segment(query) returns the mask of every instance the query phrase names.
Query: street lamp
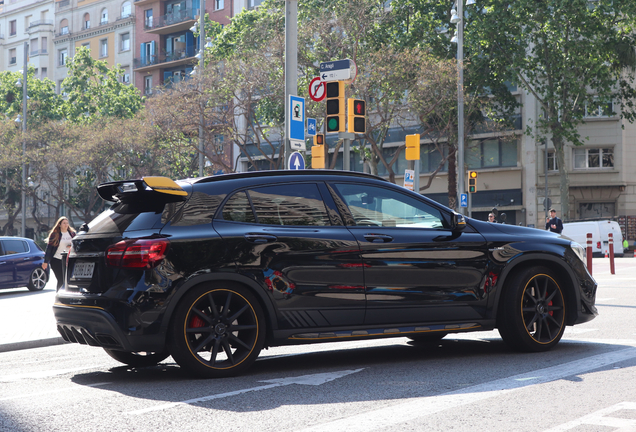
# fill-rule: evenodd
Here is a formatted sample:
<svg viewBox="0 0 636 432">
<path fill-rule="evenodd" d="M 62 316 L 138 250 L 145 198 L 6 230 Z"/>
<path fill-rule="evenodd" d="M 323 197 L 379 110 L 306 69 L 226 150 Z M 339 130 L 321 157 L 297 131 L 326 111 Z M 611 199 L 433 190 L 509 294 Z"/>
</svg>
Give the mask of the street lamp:
<svg viewBox="0 0 636 432">
<path fill-rule="evenodd" d="M 458 81 L 458 142 L 457 147 L 458 189 L 459 199 L 465 193 L 464 174 L 465 176 L 464 159 L 464 106 L 463 71 L 463 49 L 464 11 L 463 13 L 464 0 L 457 0 L 456 7 L 452 9 L 450 22 L 457 25 L 456 33 L 450 41 L 457 44 L 457 59 Z M 475 0 L 468 0 L 466 4 L 471 5 L 475 4 Z M 459 210 L 463 214 L 463 209 L 460 205 Z"/>
<path fill-rule="evenodd" d="M 25 190 L 26 186 L 26 138 L 25 136 L 27 128 L 27 92 L 28 52 L 28 44 L 25 40 L 24 45 L 24 58 L 23 77 L 16 82 L 16 86 L 22 86 L 22 116 L 18 115 L 16 122 L 21 122 L 23 135 L 22 150 L 23 161 L 22 165 L 21 192 L 21 236 L 26 238 L 26 194 Z"/>
</svg>

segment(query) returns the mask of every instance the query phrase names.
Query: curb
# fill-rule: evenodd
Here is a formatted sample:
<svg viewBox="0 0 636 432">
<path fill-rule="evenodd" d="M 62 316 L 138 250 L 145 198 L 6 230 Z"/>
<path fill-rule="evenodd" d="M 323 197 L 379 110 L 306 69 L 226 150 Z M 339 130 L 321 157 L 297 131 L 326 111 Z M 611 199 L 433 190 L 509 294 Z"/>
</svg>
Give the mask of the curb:
<svg viewBox="0 0 636 432">
<path fill-rule="evenodd" d="M 27 349 L 44 347 L 64 344 L 68 343 L 61 337 L 55 337 L 36 340 L 8 343 L 4 344 L 0 344 L 0 353 Z"/>
</svg>

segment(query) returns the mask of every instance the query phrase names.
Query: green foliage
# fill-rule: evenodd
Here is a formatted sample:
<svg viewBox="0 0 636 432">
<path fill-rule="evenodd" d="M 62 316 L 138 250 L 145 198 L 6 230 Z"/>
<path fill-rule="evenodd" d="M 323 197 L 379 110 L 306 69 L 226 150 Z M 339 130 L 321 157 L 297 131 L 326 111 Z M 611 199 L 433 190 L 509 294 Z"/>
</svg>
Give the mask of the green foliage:
<svg viewBox="0 0 636 432">
<path fill-rule="evenodd" d="M 68 75 L 62 83 L 62 90 L 65 100 L 63 107 L 63 115 L 67 120 L 77 123 L 89 123 L 99 118 L 131 118 L 142 108 L 143 98 L 136 87 L 122 83 L 120 77 L 124 71 L 118 67 L 109 68 L 107 62 L 93 59 L 90 55 L 90 51 L 85 47 L 80 47 L 76 52 L 75 56 L 67 61 Z"/>
</svg>

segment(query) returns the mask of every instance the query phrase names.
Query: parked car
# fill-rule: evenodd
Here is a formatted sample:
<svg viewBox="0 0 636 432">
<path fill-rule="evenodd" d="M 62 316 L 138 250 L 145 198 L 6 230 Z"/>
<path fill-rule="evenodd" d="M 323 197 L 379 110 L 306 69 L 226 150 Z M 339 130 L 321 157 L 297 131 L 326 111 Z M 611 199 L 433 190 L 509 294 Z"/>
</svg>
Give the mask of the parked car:
<svg viewBox="0 0 636 432">
<path fill-rule="evenodd" d="M 588 233 L 592 233 L 592 249 L 593 257 L 603 257 L 609 254 L 609 233 L 613 233 L 613 248 L 615 257 L 624 257 L 623 238 L 619 223 L 615 221 L 603 220 L 597 221 L 574 222 L 564 223 L 562 234 L 585 247 L 586 247 Z"/>
<path fill-rule="evenodd" d="M 44 253 L 40 247 L 31 239 L 18 237 L 0 237 L 0 289 L 26 287 L 32 291 L 39 291 L 43 289 L 48 281 L 49 272 L 42 269 L 42 264 L 44 261 Z"/>
<path fill-rule="evenodd" d="M 598 315 L 595 305 L 596 283 L 585 268 L 582 247 L 553 233 L 522 227 L 471 220 L 421 195 L 374 176 L 351 172 L 306 170 L 239 173 L 174 182 L 161 176 L 99 185 L 100 197 L 115 204 L 87 225 L 75 236 L 69 264 L 70 278 L 67 288 L 58 292 L 54 308 L 58 331 L 66 341 L 101 347 L 115 359 L 132 366 L 154 365 L 170 355 L 181 367 L 200 377 L 225 377 L 243 372 L 254 362 L 262 347 L 400 336 L 423 342 L 439 340 L 448 334 L 498 329 L 504 341 L 520 351 L 547 351 L 559 342 L 566 326 L 586 322 Z"/>
</svg>

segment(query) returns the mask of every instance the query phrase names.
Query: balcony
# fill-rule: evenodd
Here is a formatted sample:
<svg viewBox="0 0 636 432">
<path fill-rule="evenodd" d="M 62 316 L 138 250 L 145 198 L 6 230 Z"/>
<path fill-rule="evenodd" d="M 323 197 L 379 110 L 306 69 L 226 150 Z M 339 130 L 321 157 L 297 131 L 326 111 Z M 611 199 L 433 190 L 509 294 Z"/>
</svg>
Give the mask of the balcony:
<svg viewBox="0 0 636 432">
<path fill-rule="evenodd" d="M 146 22 L 145 24 L 152 24 L 149 26 L 145 26 L 145 30 L 147 33 L 158 34 L 170 34 L 188 30 L 196 21 L 196 17 L 200 9 L 194 9 L 190 8 L 161 16 L 154 19 L 150 22 Z"/>
<path fill-rule="evenodd" d="M 184 64 L 192 64 L 196 50 L 194 45 L 185 49 L 168 53 L 164 52 L 157 55 L 147 56 L 144 58 L 135 58 L 133 62 L 133 66 L 136 72 L 142 72 L 149 71 L 160 68 L 168 68 Z"/>
<path fill-rule="evenodd" d="M 43 50 L 39 50 L 31 51 L 29 54 L 30 57 L 33 57 L 41 55 L 47 55 L 48 53 L 47 49 L 41 49 Z"/>
</svg>

